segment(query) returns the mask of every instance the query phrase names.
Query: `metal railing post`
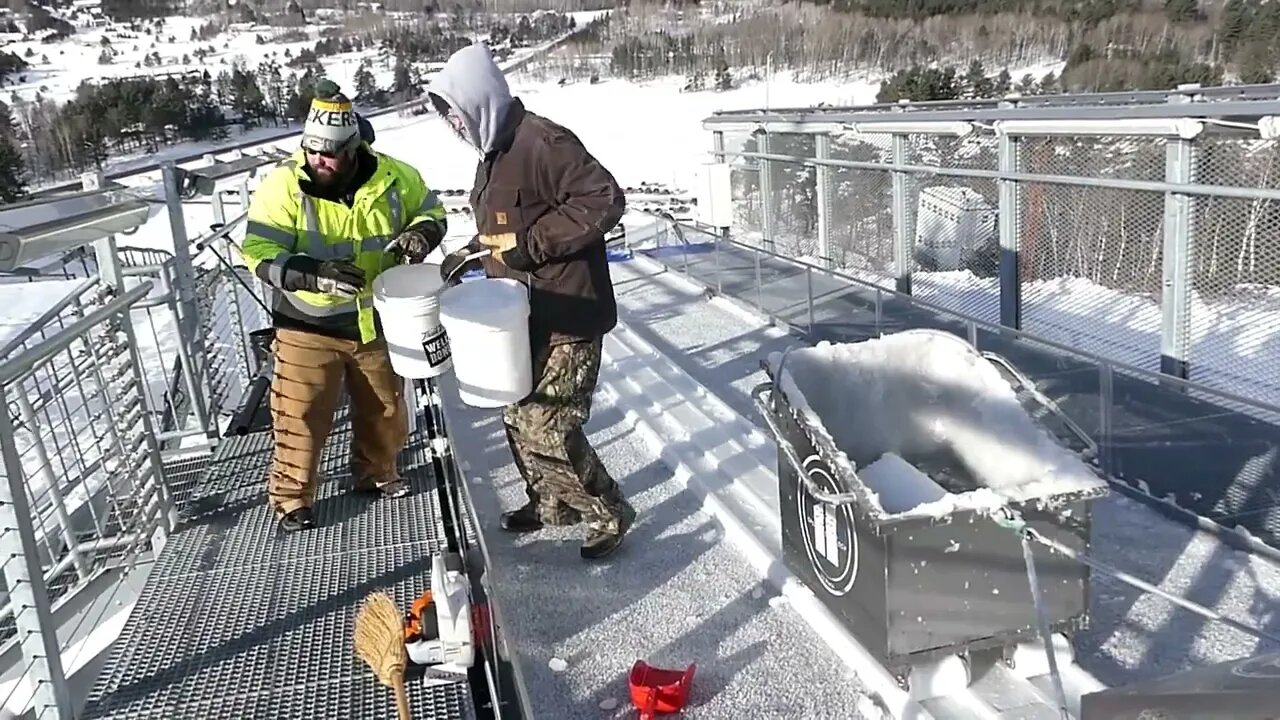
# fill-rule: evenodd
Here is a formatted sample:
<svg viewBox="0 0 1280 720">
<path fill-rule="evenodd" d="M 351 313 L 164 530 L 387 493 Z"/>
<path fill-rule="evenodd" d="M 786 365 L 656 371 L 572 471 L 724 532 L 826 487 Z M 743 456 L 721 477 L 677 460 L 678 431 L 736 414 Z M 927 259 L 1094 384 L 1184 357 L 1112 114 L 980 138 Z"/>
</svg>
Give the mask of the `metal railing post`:
<svg viewBox="0 0 1280 720">
<path fill-rule="evenodd" d="M 0 555 L 8 558 L 3 564 L 6 589 L 16 610 L 14 620 L 17 630 L 17 640 L 24 659 L 29 664 L 29 673 L 34 690 L 33 705 L 37 708 L 36 717 L 43 717 L 46 710 L 53 708 L 56 720 L 73 720 L 71 697 L 64 672 L 57 633 L 37 545 L 32 510 L 28 501 L 24 473 L 16 442 L 16 429 L 8 412 L 0 412 L 0 453 L 3 457 L 6 483 L 0 484 L 0 538 Z M 0 384 L 0 408 L 7 407 L 8 386 Z"/>
<path fill-rule="evenodd" d="M 93 248 L 100 282 L 113 292 L 123 291 L 121 266 L 114 236 L 110 235 L 93 242 Z M 105 175 L 101 170 L 82 174 L 81 179 L 83 189 L 88 191 L 101 189 L 106 184 Z"/>
<path fill-rule="evenodd" d="M 722 245 L 728 245 L 730 241 L 730 228 L 726 227 L 721 229 L 716 241 L 715 252 L 716 284 L 716 290 L 717 294 L 723 294 L 723 285 L 721 259 L 721 249 Z"/>
<path fill-rule="evenodd" d="M 824 267 L 832 268 L 834 264 L 830 248 L 831 224 L 832 168 L 828 165 L 819 165 L 816 169 L 816 184 L 818 255 Z M 826 132 L 815 135 L 815 151 L 817 160 L 831 160 L 831 137 Z"/>
<path fill-rule="evenodd" d="M 774 246 L 774 216 L 773 205 L 774 201 L 772 175 L 773 160 L 765 159 L 760 159 L 759 184 L 761 196 L 761 206 L 762 240 L 764 248 L 772 251 Z M 757 134 L 757 145 L 760 153 L 769 153 L 769 134 L 763 131 Z"/>
<path fill-rule="evenodd" d="M 1098 449 L 1099 468 L 1105 477 L 1110 478 L 1113 472 L 1112 462 L 1113 430 L 1112 425 L 1114 398 L 1114 378 L 1112 366 L 1107 362 L 1102 362 L 1098 364 L 1099 370 L 1100 425 L 1097 445 Z"/>
<path fill-rule="evenodd" d="M 183 352 L 184 344 L 189 351 L 186 371 L 196 370 L 188 389 L 193 393 L 191 402 L 201 429 L 208 436 L 212 438 L 214 431 L 210 420 L 205 390 L 208 386 L 208 374 L 205 367 L 206 354 L 196 298 L 195 276 L 190 249 L 190 241 L 185 225 L 178 168 L 171 160 L 162 164 L 162 174 L 167 208 L 174 242 L 175 290 L 177 297 L 179 341 L 179 353 Z M 201 362 L 191 362 L 197 359 Z"/>
<path fill-rule="evenodd" d="M 898 293 L 911 294 L 912 290 L 914 227 L 912 220 L 909 185 L 910 177 L 906 172 L 895 170 L 892 173 L 892 205 L 894 239 L 893 250 L 895 273 L 895 286 Z M 895 165 L 905 165 L 907 160 L 907 139 L 905 135 L 895 133 L 892 137 L 892 157 Z"/>
<path fill-rule="evenodd" d="M 215 186 L 213 193 L 211 197 L 211 207 L 213 219 L 213 225 L 218 229 L 222 228 L 226 222 L 225 210 L 220 190 Z"/>
<path fill-rule="evenodd" d="M 1016 180 L 1002 178 L 998 183 L 998 237 L 1000 252 L 998 264 L 999 280 L 1000 319 L 1002 325 L 1015 329 L 1021 329 L 1021 309 L 1020 242 L 1020 186 Z M 998 137 L 998 169 L 1003 173 L 1017 173 L 1020 168 L 1020 140 L 1015 136 L 1003 134 Z M 1015 107 L 1015 102 L 1001 104 L 1006 107 Z"/>
<path fill-rule="evenodd" d="M 1162 315 L 1160 368 L 1162 373 L 1184 379 L 1189 379 L 1190 306 L 1193 205 L 1193 197 L 1187 193 L 1166 192 L 1164 200 L 1162 289 L 1161 304 Z M 1168 138 L 1166 144 L 1165 181 L 1190 184 L 1194 175 L 1194 141 L 1183 138 Z M 1190 95 L 1170 96 L 1169 102 L 1191 102 Z"/>
</svg>

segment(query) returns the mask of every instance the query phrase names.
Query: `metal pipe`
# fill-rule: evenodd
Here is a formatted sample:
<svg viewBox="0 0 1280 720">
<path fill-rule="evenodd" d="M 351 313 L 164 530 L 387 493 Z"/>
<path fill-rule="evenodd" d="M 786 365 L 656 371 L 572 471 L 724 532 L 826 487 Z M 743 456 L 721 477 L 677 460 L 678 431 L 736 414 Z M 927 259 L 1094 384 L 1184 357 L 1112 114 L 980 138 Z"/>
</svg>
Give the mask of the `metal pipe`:
<svg viewBox="0 0 1280 720">
<path fill-rule="evenodd" d="M 1043 641 L 1048 663 L 1049 672 L 1054 689 L 1061 720 L 1071 720 L 1054 649 L 1049 619 L 1044 608 L 1042 589 L 1038 580 L 1033 551 L 1027 535 L 1023 534 L 1021 543 L 1037 625 Z"/>
<path fill-rule="evenodd" d="M 39 332 L 63 311 L 77 300 L 89 290 L 98 284 L 99 276 L 95 274 L 86 279 L 75 287 L 66 295 L 49 309 L 33 320 L 22 330 L 8 340 L 0 349 L 0 358 L 6 357 L 16 349 L 23 346 L 27 339 Z"/>
<path fill-rule="evenodd" d="M 191 356 L 202 358 L 206 356 L 201 327 L 199 310 L 196 297 L 195 276 L 182 205 L 179 171 L 173 162 L 165 162 L 161 164 L 165 197 L 174 244 L 175 285 L 179 302 L 174 308 L 178 320 L 179 340 L 179 357 L 187 374 L 191 405 L 201 426 L 206 432 L 210 432 L 210 426 L 207 400 L 202 391 L 206 378 L 203 369 L 191 362 Z M 190 371 L 199 369 L 198 373 L 193 375 Z"/>
<path fill-rule="evenodd" d="M 906 119 L 916 119 L 940 122 L 975 122 L 990 123 L 1002 120 L 1027 120 L 1088 121 L 1124 119 L 1207 118 L 1251 118 L 1280 114 L 1280 103 L 1275 89 L 1269 98 L 1254 100 L 1226 100 L 1214 102 L 1167 103 L 1168 99 L 1178 93 L 1165 93 L 1149 104 L 1119 103 L 1124 106 L 1121 112 L 1114 104 L 1041 106 L 1029 101 L 1033 98 L 1019 97 L 1019 107 L 997 107 L 1004 98 L 987 100 L 984 107 L 971 100 L 962 102 L 973 107 L 930 106 L 924 103 L 914 103 L 904 106 L 884 106 L 845 110 L 807 109 L 796 112 L 776 111 L 758 111 L 750 115 L 713 115 L 702 120 L 703 128 L 725 131 L 734 125 L 753 130 L 772 123 L 808 124 L 816 122 L 827 123 L 871 123 L 900 122 Z"/>
<path fill-rule="evenodd" d="M 262 364 L 251 385 L 245 401 L 240 405 L 230 423 L 230 431 L 237 436 L 247 435 L 258 407 L 271 385 L 273 365 L 269 362 Z"/>
<path fill-rule="evenodd" d="M 823 503 L 836 506 L 857 503 L 861 496 L 856 492 L 834 493 L 819 488 L 810 478 L 802 460 L 790 442 L 786 438 L 774 418 L 772 409 L 763 398 L 764 393 L 772 390 L 773 386 L 769 381 L 756 386 L 751 393 L 753 402 L 774 436 L 778 447 L 797 473 L 800 480 L 809 494 L 816 500 Z"/>
<path fill-rule="evenodd" d="M 746 152 L 725 154 L 737 157 L 775 161 L 817 167 L 824 165 L 842 168 L 985 179 L 996 181 L 1005 180 L 1147 192 L 1172 193 L 1252 200 L 1280 200 L 1280 188 L 1254 188 L 1178 183 L 1173 182 L 1070 176 L 1048 174 L 962 168 L 948 168 L 936 166 L 829 159 L 821 160 L 812 157 Z"/>
<path fill-rule="evenodd" d="M 914 113 L 942 109 L 968 107 L 997 107 L 1001 103 L 1015 100 L 1024 107 L 1073 107 L 1083 105 L 1131 105 L 1149 103 L 1153 104 L 1166 103 L 1171 96 L 1190 96 L 1206 101 L 1213 101 L 1222 98 L 1273 100 L 1280 96 L 1280 84 L 1229 85 L 1168 90 L 1142 90 L 1026 96 L 1011 94 L 1003 98 L 914 101 L 903 103 L 877 103 L 860 106 L 831 106 L 816 108 L 775 108 L 771 111 L 776 114 L 803 113 L 819 116 L 826 114 L 878 110 Z M 762 108 L 718 110 L 712 113 L 713 118 L 743 118 L 761 114 Z"/>
<path fill-rule="evenodd" d="M 4 564 L 3 572 L 11 603 L 34 611 L 34 618 L 25 612 L 14 616 L 22 657 L 31 663 L 35 688 L 34 702 L 40 715 L 52 707 L 56 720 L 71 720 L 74 716 L 48 591 L 41 572 L 41 563 L 23 476 L 21 459 L 16 446 L 15 431 L 10 413 L 0 411 L 0 446 L 7 482 L 0 484 L 0 525 L 17 529 L 16 538 L 9 532 L 0 533 L 0 553 L 7 553 L 12 560 Z M 0 408 L 7 407 L 6 396 L 11 382 L 0 380 Z M 22 355 L 19 360 L 38 352 L 38 348 Z"/>
<path fill-rule="evenodd" d="M 9 385 L 58 353 L 67 348 L 83 335 L 104 321 L 120 314 L 147 295 L 154 285 L 151 281 L 145 281 L 136 287 L 121 294 L 98 309 L 89 313 L 53 337 L 5 362 L 0 365 L 0 385 Z"/>
</svg>

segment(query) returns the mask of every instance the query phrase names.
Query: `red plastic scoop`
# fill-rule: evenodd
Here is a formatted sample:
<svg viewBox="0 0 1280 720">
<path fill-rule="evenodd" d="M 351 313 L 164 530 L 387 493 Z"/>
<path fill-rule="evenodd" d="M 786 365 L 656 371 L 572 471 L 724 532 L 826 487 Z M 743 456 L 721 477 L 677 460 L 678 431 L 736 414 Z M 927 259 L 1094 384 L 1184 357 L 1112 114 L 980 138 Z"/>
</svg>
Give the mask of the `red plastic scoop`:
<svg viewBox="0 0 1280 720">
<path fill-rule="evenodd" d="M 630 673 L 629 682 L 632 702 L 640 713 L 639 720 L 653 720 L 657 714 L 675 713 L 681 711 L 686 704 L 697 664 L 690 664 L 685 670 L 676 670 L 656 668 L 649 665 L 642 660 L 637 660 Z"/>
</svg>

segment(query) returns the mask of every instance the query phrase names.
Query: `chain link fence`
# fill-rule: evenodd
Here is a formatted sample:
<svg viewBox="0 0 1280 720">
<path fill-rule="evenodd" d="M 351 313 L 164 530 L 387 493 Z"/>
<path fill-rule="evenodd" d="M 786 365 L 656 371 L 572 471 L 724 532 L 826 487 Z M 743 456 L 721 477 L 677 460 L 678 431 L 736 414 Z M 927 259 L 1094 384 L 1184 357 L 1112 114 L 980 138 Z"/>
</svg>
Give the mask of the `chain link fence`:
<svg viewBox="0 0 1280 720">
<path fill-rule="evenodd" d="M 1280 204 L 1275 201 L 1204 197 L 1195 200 L 1190 247 L 1191 299 L 1185 339 L 1191 379 L 1241 395 L 1280 405 Z M 1201 184 L 1274 189 L 1280 187 L 1280 145 L 1276 141 L 1224 137 L 1203 139 L 1196 144 L 1196 181 Z"/>
<path fill-rule="evenodd" d="M 1139 367 L 1159 370 L 1161 321 L 1160 297 L 1163 267 L 1164 199 L 1163 193 L 1035 182 L 1022 184 L 1020 208 L 1020 276 L 1023 328 L 1034 334 Z M 1158 138 L 1034 138 L 1022 140 L 1020 162 L 1027 173 L 1138 180 L 1163 180 L 1165 173 L 1165 142 Z"/>
<path fill-rule="evenodd" d="M 769 237 L 774 251 L 813 264 L 822 264 L 818 234 L 817 171 L 815 167 L 798 163 L 771 161 L 766 164 L 768 168 L 770 195 L 764 200 L 769 203 L 768 210 L 771 225 Z M 768 140 L 769 153 L 813 158 L 816 154 L 815 136 L 810 134 L 770 133 Z"/>
<path fill-rule="evenodd" d="M 893 288 L 896 271 L 894 261 L 894 227 L 892 172 L 879 170 L 835 167 L 830 172 L 832 180 L 830 238 L 831 265 L 840 271 L 887 288 Z M 849 132 L 832 136 L 831 159 L 886 164 L 892 162 L 892 138 L 886 135 L 872 135 Z"/>
<path fill-rule="evenodd" d="M 912 276 L 913 294 L 925 300 L 969 316 L 992 322 L 998 321 L 1000 312 L 999 267 L 1000 258 L 997 219 L 998 202 L 997 183 L 992 179 L 943 175 L 914 174 L 908 185 L 908 209 L 914 218 L 911 234 L 914 269 Z M 962 137 L 938 136 L 912 136 L 907 139 L 906 163 L 945 168 L 995 170 L 998 166 L 997 142 L 994 136 L 971 135 Z"/>
</svg>

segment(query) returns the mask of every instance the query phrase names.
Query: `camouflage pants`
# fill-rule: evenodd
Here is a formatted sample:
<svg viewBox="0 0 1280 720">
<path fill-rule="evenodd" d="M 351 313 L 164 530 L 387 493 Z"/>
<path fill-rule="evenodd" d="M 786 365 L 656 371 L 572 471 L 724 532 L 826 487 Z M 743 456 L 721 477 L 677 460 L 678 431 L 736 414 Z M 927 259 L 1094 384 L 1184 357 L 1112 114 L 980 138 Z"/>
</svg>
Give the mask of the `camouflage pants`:
<svg viewBox="0 0 1280 720">
<path fill-rule="evenodd" d="M 617 485 L 589 443 L 583 428 L 588 419 L 601 361 L 602 339 L 554 345 L 536 351 L 533 359 L 535 386 L 530 395 L 520 402 L 506 407 L 503 416 L 508 442 L 516 464 L 525 482 L 530 504 L 536 505 L 544 522 L 560 523 L 570 507 L 594 526 L 607 530 L 614 527 L 626 502 Z"/>
</svg>

